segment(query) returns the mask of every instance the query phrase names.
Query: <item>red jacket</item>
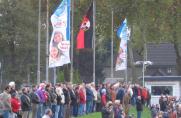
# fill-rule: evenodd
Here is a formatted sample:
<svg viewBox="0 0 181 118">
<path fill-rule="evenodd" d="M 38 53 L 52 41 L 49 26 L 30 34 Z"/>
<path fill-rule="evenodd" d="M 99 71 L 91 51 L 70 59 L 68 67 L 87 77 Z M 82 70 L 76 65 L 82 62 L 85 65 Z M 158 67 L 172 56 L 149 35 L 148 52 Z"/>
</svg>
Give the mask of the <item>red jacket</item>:
<svg viewBox="0 0 181 118">
<path fill-rule="evenodd" d="M 106 97 L 106 95 L 102 95 L 101 98 L 102 105 L 105 106 L 106 104 L 106 100 L 107 102 Z"/>
<path fill-rule="evenodd" d="M 21 104 L 19 99 L 15 98 L 11 98 L 11 103 L 12 111 L 14 112 L 18 112 L 20 109 Z"/>
<path fill-rule="evenodd" d="M 146 88 L 143 88 L 142 91 L 142 96 L 144 100 L 147 100 L 147 92 Z"/>
<path fill-rule="evenodd" d="M 85 104 L 86 102 L 84 91 L 81 89 L 80 88 L 79 94 L 80 102 L 81 104 Z"/>
</svg>

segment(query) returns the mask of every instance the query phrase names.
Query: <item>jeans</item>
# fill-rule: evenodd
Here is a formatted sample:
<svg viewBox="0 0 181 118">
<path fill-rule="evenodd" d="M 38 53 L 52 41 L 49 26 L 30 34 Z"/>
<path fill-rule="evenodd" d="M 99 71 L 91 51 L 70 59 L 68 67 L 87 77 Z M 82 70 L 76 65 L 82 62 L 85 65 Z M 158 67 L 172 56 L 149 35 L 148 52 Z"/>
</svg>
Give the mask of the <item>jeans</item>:
<svg viewBox="0 0 181 118">
<path fill-rule="evenodd" d="M 59 117 L 60 106 L 61 105 L 56 105 L 54 118 L 59 118 L 58 115 Z"/>
<path fill-rule="evenodd" d="M 42 103 L 41 102 L 38 106 L 37 114 L 37 118 L 42 118 L 44 112 L 44 108 Z"/>
<path fill-rule="evenodd" d="M 62 104 L 58 106 L 60 106 L 60 107 L 58 115 L 58 118 L 64 118 L 64 105 Z"/>
<path fill-rule="evenodd" d="M 86 113 L 91 113 L 92 111 L 92 103 L 93 105 L 92 101 L 87 101 L 86 108 Z"/>
<path fill-rule="evenodd" d="M 81 104 L 80 102 L 78 110 L 78 115 L 80 115 L 81 116 L 85 114 L 85 107 L 84 109 L 85 105 L 86 104 Z"/>
<path fill-rule="evenodd" d="M 78 104 L 76 104 L 72 106 L 72 113 L 74 117 L 77 117 L 78 115 Z"/>
<path fill-rule="evenodd" d="M 10 111 L 9 110 L 5 110 L 3 113 L 3 118 L 10 118 Z"/>
<path fill-rule="evenodd" d="M 137 111 L 137 118 L 141 118 L 141 111 Z"/>
</svg>

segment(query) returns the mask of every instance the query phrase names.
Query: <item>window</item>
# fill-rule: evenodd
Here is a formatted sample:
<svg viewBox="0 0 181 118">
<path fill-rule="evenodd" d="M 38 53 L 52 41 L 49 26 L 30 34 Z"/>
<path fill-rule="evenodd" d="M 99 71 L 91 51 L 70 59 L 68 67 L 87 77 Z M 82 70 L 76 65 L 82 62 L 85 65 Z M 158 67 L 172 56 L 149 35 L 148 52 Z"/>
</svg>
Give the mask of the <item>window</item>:
<svg viewBox="0 0 181 118">
<path fill-rule="evenodd" d="M 171 86 L 152 86 L 151 89 L 151 94 L 154 95 L 159 95 L 164 94 L 164 95 L 168 94 L 169 95 L 173 95 L 173 87 Z"/>
</svg>

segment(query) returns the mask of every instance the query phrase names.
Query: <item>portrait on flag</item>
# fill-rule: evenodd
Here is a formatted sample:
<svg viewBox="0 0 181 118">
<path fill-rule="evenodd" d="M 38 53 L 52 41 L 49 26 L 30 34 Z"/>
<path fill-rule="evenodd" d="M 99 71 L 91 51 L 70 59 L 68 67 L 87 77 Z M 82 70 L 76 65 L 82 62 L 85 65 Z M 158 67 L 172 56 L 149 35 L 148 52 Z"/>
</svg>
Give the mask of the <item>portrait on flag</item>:
<svg viewBox="0 0 181 118">
<path fill-rule="evenodd" d="M 51 67 L 64 66 L 62 65 L 70 63 L 69 51 L 70 47 L 70 0 L 63 0 L 62 2 L 55 11 L 51 17 L 51 21 L 53 28 L 53 30 L 50 43 L 50 50 L 49 61 L 49 65 L 50 69 Z"/>
<path fill-rule="evenodd" d="M 126 69 L 127 61 L 127 41 L 125 40 L 121 40 L 119 49 L 117 58 L 116 63 L 116 70 L 125 70 Z"/>
<path fill-rule="evenodd" d="M 115 69 L 116 71 L 121 70 L 126 70 L 127 68 L 127 43 L 129 39 L 130 35 L 130 30 L 127 25 L 127 21 L 126 18 L 118 29 L 117 34 L 117 36 L 121 39 L 120 44 L 118 54 L 116 61 L 116 65 Z"/>
</svg>

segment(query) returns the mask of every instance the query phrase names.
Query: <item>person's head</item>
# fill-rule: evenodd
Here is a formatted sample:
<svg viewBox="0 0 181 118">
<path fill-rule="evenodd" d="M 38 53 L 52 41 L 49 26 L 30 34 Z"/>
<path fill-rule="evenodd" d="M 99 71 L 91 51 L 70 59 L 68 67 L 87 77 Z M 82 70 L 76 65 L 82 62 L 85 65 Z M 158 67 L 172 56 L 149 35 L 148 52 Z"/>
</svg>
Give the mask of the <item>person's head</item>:
<svg viewBox="0 0 181 118">
<path fill-rule="evenodd" d="M 51 109 L 46 109 L 45 112 L 45 114 L 51 117 L 52 115 L 53 114 Z"/>
<path fill-rule="evenodd" d="M 13 97 L 11 98 L 16 98 L 17 97 L 17 93 L 15 92 L 13 92 L 11 96 Z"/>
<path fill-rule="evenodd" d="M 36 91 L 37 89 L 37 85 L 33 85 L 32 88 L 33 91 Z"/>
<path fill-rule="evenodd" d="M 52 47 L 50 50 L 50 54 L 51 58 L 56 59 L 58 58 L 59 52 L 58 48 L 56 47 Z"/>
<path fill-rule="evenodd" d="M 15 89 L 15 83 L 16 82 L 12 81 L 10 83 L 9 81 L 9 86 L 13 89 Z"/>
<path fill-rule="evenodd" d="M 5 91 L 9 93 L 11 90 L 11 86 L 7 85 L 4 89 Z"/>
<path fill-rule="evenodd" d="M 112 101 L 108 101 L 106 105 L 106 107 L 109 107 L 113 105 Z"/>
<path fill-rule="evenodd" d="M 27 92 L 28 94 L 28 89 L 25 87 L 22 88 L 22 93 L 26 94 Z"/>
<path fill-rule="evenodd" d="M 47 84 L 45 88 L 47 91 L 51 90 L 51 85 L 49 84 Z"/>
<path fill-rule="evenodd" d="M 63 41 L 63 36 L 61 32 L 55 32 L 53 40 L 55 43 L 59 43 L 59 42 Z"/>
</svg>

